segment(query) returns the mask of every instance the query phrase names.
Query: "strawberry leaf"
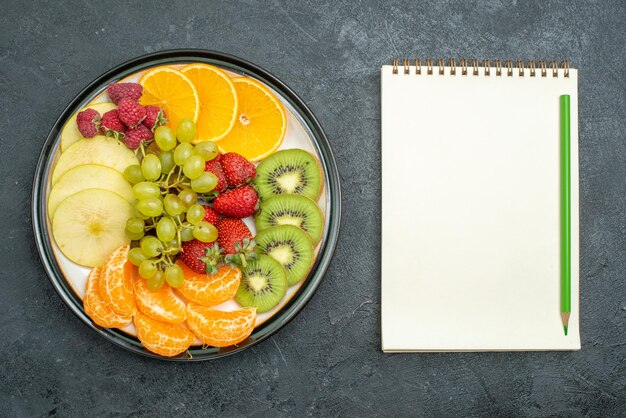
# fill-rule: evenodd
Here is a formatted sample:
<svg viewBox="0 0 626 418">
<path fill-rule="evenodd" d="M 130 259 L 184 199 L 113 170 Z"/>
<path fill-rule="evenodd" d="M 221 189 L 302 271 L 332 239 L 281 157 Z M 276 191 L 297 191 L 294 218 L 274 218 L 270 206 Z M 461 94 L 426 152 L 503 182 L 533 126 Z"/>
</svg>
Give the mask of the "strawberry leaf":
<svg viewBox="0 0 626 418">
<path fill-rule="evenodd" d="M 165 116 L 164 112 L 161 110 L 160 110 L 157 115 L 156 121 L 155 125 L 156 124 L 155 128 L 159 126 L 165 125 L 167 123 L 167 119 Z"/>
<path fill-rule="evenodd" d="M 202 194 L 203 199 L 207 202 L 210 202 L 214 200 L 220 193 L 216 190 L 215 190 L 208 193 Z"/>
<path fill-rule="evenodd" d="M 223 257 L 222 258 L 223 249 L 219 248 L 219 244 L 215 243 L 212 247 L 206 249 L 205 257 L 200 257 L 199 259 L 206 264 L 206 275 L 209 276 L 216 274 L 218 271 L 218 266 L 222 263 Z"/>
<path fill-rule="evenodd" d="M 256 244 L 255 240 L 247 237 L 241 241 L 234 244 L 235 254 L 229 254 L 224 257 L 225 262 L 231 265 L 231 267 L 246 267 L 249 260 L 253 260 L 257 258 L 257 255 L 255 251 Z"/>
</svg>

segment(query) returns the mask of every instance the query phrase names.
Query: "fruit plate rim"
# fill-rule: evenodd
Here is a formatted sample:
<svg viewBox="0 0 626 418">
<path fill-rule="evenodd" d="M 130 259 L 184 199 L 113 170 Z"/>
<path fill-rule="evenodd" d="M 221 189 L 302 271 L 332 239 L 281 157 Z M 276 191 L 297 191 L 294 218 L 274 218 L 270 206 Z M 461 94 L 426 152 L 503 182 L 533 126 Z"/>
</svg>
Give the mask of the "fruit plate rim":
<svg viewBox="0 0 626 418">
<path fill-rule="evenodd" d="M 265 69 L 244 59 L 224 52 L 202 49 L 170 49 L 142 55 L 124 62 L 101 74 L 78 93 L 64 109 L 54 123 L 43 144 L 36 167 L 32 190 L 31 211 L 36 248 L 48 278 L 56 291 L 67 306 L 83 323 L 102 337 L 116 345 L 137 354 L 156 359 L 171 361 L 202 361 L 211 360 L 235 354 L 253 346 L 270 337 L 289 323 L 304 307 L 310 300 L 321 282 L 329 266 L 337 244 L 341 217 L 341 193 L 339 175 L 334 155 L 325 132 L 311 110 L 297 94 L 282 81 Z M 317 258 L 305 282 L 288 302 L 271 318 L 256 328 L 248 340 L 236 346 L 223 349 L 192 347 L 189 352 L 173 358 L 166 358 L 147 351 L 135 338 L 115 329 L 104 329 L 95 325 L 85 313 L 81 301 L 68 284 L 54 255 L 51 236 L 46 219 L 45 200 L 47 182 L 55 149 L 59 146 L 57 139 L 65 123 L 84 103 L 88 98 L 96 96 L 105 86 L 130 74 L 155 66 L 186 62 L 202 62 L 215 65 L 259 80 L 271 87 L 290 105 L 295 116 L 299 117 L 308 132 L 321 164 L 326 184 L 326 214 L 324 233 Z"/>
</svg>

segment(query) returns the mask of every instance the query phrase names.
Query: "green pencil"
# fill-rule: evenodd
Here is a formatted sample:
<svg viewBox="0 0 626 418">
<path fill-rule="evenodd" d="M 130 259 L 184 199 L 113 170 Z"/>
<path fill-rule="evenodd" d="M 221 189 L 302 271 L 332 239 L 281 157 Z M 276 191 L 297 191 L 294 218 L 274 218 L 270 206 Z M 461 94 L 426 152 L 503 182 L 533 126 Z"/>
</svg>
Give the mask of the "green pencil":
<svg viewBox="0 0 626 418">
<path fill-rule="evenodd" d="M 560 166 L 561 170 L 560 174 L 561 186 L 560 200 L 561 234 L 561 255 L 560 259 L 561 263 L 561 296 L 560 300 L 561 314 L 565 335 L 568 335 L 568 324 L 571 311 L 571 214 L 570 173 L 570 95 L 560 95 Z"/>
</svg>

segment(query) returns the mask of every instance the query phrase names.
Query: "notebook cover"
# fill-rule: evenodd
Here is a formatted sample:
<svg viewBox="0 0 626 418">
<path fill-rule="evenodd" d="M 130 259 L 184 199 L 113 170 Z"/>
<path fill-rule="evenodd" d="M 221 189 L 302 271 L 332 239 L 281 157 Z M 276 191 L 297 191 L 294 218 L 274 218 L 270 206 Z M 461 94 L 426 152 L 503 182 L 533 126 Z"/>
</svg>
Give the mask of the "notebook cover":
<svg viewBox="0 0 626 418">
<path fill-rule="evenodd" d="M 514 74 L 497 76 L 493 67 L 488 77 L 481 67 L 479 75 L 448 74 L 426 74 L 426 66 L 418 76 L 412 66 L 409 74 L 392 74 L 392 66 L 383 66 L 381 73 L 382 116 L 382 347 L 385 352 L 420 351 L 575 350 L 580 348 L 579 323 L 579 209 L 577 71 L 572 69 L 567 79 L 561 69 L 556 78 L 550 73 L 547 77 Z M 568 336 L 564 335 L 560 314 L 559 153 L 559 96 L 563 94 L 571 94 L 572 308 Z"/>
</svg>

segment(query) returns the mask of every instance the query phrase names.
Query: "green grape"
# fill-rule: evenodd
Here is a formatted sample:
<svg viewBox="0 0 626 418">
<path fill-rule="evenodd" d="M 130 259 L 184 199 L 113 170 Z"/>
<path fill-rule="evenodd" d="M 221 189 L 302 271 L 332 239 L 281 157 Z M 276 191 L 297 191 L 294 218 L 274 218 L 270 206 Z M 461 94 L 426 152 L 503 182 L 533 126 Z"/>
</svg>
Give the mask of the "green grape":
<svg viewBox="0 0 626 418">
<path fill-rule="evenodd" d="M 175 148 L 174 153 L 174 160 L 177 166 L 182 166 L 187 159 L 192 155 L 193 151 L 193 146 L 188 143 L 181 143 Z"/>
<path fill-rule="evenodd" d="M 140 232 L 132 232 L 127 229 L 125 229 L 125 232 L 128 237 L 129 238 L 134 241 L 140 240 L 140 239 L 144 237 L 145 233 L 143 230 Z"/>
<path fill-rule="evenodd" d="M 187 221 L 193 225 L 197 225 L 203 221 L 205 214 L 205 210 L 203 206 L 198 204 L 195 204 L 188 209 L 186 216 Z"/>
<path fill-rule="evenodd" d="M 204 172 L 205 166 L 205 160 L 199 155 L 193 155 L 186 159 L 183 166 L 183 171 L 184 175 L 191 179 L 196 179 Z"/>
<path fill-rule="evenodd" d="M 158 270 L 156 264 L 151 260 L 145 259 L 147 260 L 142 261 L 139 266 L 139 273 L 142 277 L 147 279 L 154 276 Z"/>
<path fill-rule="evenodd" d="M 132 240 L 137 240 L 141 239 L 144 235 L 144 229 L 145 225 L 144 220 L 136 217 L 132 217 L 127 220 L 125 230 L 127 236 Z"/>
<path fill-rule="evenodd" d="M 203 157 L 206 161 L 210 161 L 214 159 L 218 155 L 219 151 L 217 146 L 214 142 L 210 141 L 204 141 L 195 145 L 194 149 L 194 153 L 199 155 Z"/>
<path fill-rule="evenodd" d="M 138 207 L 138 200 L 134 200 L 132 204 L 133 212 L 133 216 L 140 219 L 145 220 L 149 219 L 149 216 L 147 216 L 141 213 Z"/>
<path fill-rule="evenodd" d="M 133 233 L 139 233 L 144 231 L 145 224 L 144 220 L 134 217 L 132 217 L 127 220 L 126 225 L 126 230 Z"/>
<path fill-rule="evenodd" d="M 141 167 L 138 165 L 129 165 L 124 171 L 124 176 L 129 183 L 134 184 L 138 183 L 144 180 L 144 177 L 142 173 Z"/>
<path fill-rule="evenodd" d="M 178 242 L 175 238 L 174 240 L 170 241 L 167 246 L 169 251 L 170 251 L 170 254 L 175 255 L 179 253 L 181 248 L 180 247 L 178 244 Z"/>
<path fill-rule="evenodd" d="M 189 227 L 187 228 L 183 228 L 180 233 L 181 235 L 181 240 L 182 242 L 186 242 L 190 241 L 194 239 L 193 231 L 193 227 Z"/>
<path fill-rule="evenodd" d="M 134 197 L 138 199 L 138 200 L 152 198 L 158 198 L 161 194 L 159 186 L 155 183 L 142 181 L 134 185 L 132 189 Z"/>
<path fill-rule="evenodd" d="M 197 239 L 202 242 L 208 243 L 213 242 L 217 239 L 218 232 L 215 226 L 207 222 L 203 221 L 194 226 L 193 232 L 193 236 Z"/>
<path fill-rule="evenodd" d="M 146 199 L 139 200 L 138 207 L 141 213 L 147 216 L 152 217 L 160 216 L 163 212 L 163 205 L 162 201 L 158 198 L 150 198 Z"/>
<path fill-rule="evenodd" d="M 179 142 L 184 143 L 190 143 L 194 139 L 196 132 L 196 124 L 191 120 L 186 118 L 179 121 L 177 128 L 176 135 Z"/>
<path fill-rule="evenodd" d="M 149 258 L 154 257 L 160 255 L 163 248 L 163 243 L 155 236 L 150 235 L 143 238 L 140 243 L 140 247 L 144 255 Z"/>
<path fill-rule="evenodd" d="M 152 291 L 156 291 L 162 288 L 163 285 L 165 281 L 165 276 L 163 271 L 157 270 L 155 274 L 152 276 L 146 279 L 146 283 L 148 288 Z"/>
<path fill-rule="evenodd" d="M 198 178 L 191 180 L 190 184 L 192 189 L 193 190 L 198 193 L 207 193 L 213 190 L 217 186 L 218 180 L 214 174 L 210 172 L 203 172 Z"/>
<path fill-rule="evenodd" d="M 157 180 L 161 175 L 161 162 L 158 156 L 154 154 L 147 154 L 143 159 L 141 164 L 141 168 L 143 176 L 148 180 Z"/>
<path fill-rule="evenodd" d="M 195 204 L 197 200 L 197 193 L 192 190 L 188 188 L 184 188 L 186 189 L 181 190 L 178 195 L 179 199 L 182 201 L 186 208 L 188 208 Z"/>
<path fill-rule="evenodd" d="M 128 254 L 128 259 L 133 265 L 138 266 L 145 260 L 148 258 L 143 254 L 143 253 L 140 247 L 131 248 Z"/>
<path fill-rule="evenodd" d="M 175 264 L 166 268 L 164 273 L 165 279 L 170 286 L 174 288 L 178 288 L 183 284 L 184 280 L 184 273 L 181 267 Z"/>
<path fill-rule="evenodd" d="M 164 199 L 163 203 L 166 211 L 170 215 L 175 216 L 180 214 L 184 212 L 185 208 L 183 203 L 177 195 L 173 194 L 167 194 Z"/>
<path fill-rule="evenodd" d="M 161 163 L 161 172 L 164 174 L 168 174 L 175 166 L 174 160 L 173 153 L 172 151 L 163 151 L 159 154 L 159 158 Z"/>
<path fill-rule="evenodd" d="M 174 239 L 176 235 L 176 229 L 177 231 L 176 225 L 172 219 L 167 217 L 162 217 L 158 222 L 156 228 L 156 233 L 158 238 L 163 242 L 168 242 Z"/>
<path fill-rule="evenodd" d="M 176 138 L 172 129 L 166 126 L 159 126 L 154 132 L 155 141 L 159 148 L 164 151 L 170 151 L 175 147 L 177 142 Z"/>
</svg>

